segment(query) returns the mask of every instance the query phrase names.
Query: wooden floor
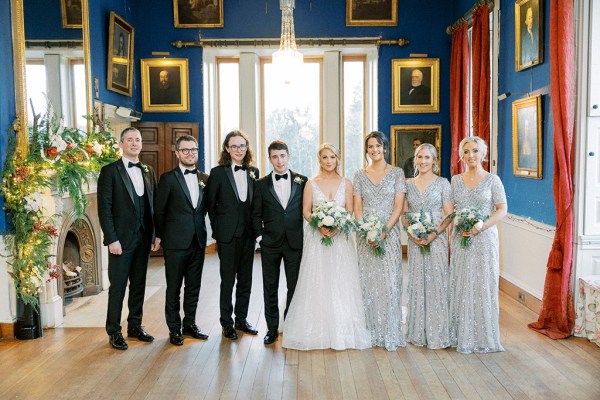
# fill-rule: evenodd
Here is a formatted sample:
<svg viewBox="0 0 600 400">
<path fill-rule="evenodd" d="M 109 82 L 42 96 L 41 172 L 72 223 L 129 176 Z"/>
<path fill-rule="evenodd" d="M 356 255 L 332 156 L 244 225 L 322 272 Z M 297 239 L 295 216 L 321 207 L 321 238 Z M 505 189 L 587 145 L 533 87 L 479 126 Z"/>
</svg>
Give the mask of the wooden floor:
<svg viewBox="0 0 600 400">
<path fill-rule="evenodd" d="M 186 339 L 183 347 L 169 345 L 163 314 L 164 287 L 146 300 L 144 326 L 157 338 L 152 345 L 129 340 L 129 351 L 117 351 L 109 347 L 103 327 L 46 329 L 44 338 L 28 341 L 0 340 L 0 399 L 312 399 L 600 399 L 600 348 L 584 339 L 575 338 L 554 341 L 527 328 L 527 324 L 537 318 L 531 311 L 505 295 L 501 295 L 501 332 L 505 353 L 464 355 L 452 350 L 429 350 L 410 345 L 393 353 L 380 348 L 358 351 L 315 351 L 301 352 L 282 349 L 280 340 L 273 346 L 263 346 L 265 325 L 262 315 L 262 295 L 259 258 L 255 261 L 255 275 L 249 320 L 261 330 L 257 337 L 246 335 L 234 342 L 222 338 L 218 321 L 218 260 L 213 254 L 206 261 L 197 323 L 211 335 L 207 342 Z M 159 259 L 153 259 L 148 278 L 148 285 L 164 285 L 163 270 Z M 105 313 L 103 305 L 93 312 Z"/>
</svg>

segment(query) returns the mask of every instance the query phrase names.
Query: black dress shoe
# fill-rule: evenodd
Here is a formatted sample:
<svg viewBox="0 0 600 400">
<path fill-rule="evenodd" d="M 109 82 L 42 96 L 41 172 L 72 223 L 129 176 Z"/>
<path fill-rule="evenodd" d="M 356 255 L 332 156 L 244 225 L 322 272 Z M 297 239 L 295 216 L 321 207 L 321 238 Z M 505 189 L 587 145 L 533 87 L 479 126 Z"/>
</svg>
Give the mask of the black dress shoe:
<svg viewBox="0 0 600 400">
<path fill-rule="evenodd" d="M 279 337 L 277 330 L 269 330 L 265 336 L 264 339 L 264 344 L 270 344 L 274 343 L 277 339 L 278 335 Z"/>
<path fill-rule="evenodd" d="M 120 332 L 113 334 L 109 335 L 109 342 L 111 346 L 115 349 L 120 350 L 126 350 L 128 349 L 128 345 L 123 336 L 121 332 Z"/>
<path fill-rule="evenodd" d="M 170 343 L 176 346 L 182 346 L 184 342 L 184 339 L 181 333 L 176 331 L 172 332 L 170 332 L 169 335 Z"/>
<path fill-rule="evenodd" d="M 235 325 L 235 329 L 243 331 L 245 333 L 252 335 L 257 335 L 258 331 L 253 328 L 253 326 L 246 321 L 240 322 L 241 321 L 236 321 Z"/>
<path fill-rule="evenodd" d="M 202 333 L 196 324 L 194 324 L 186 328 L 185 326 L 183 329 L 182 334 L 186 336 L 190 336 L 196 339 L 205 340 L 207 340 L 209 336 L 204 333 Z"/>
<path fill-rule="evenodd" d="M 129 338 L 136 338 L 140 341 L 145 342 L 152 342 L 154 341 L 154 337 L 149 334 L 140 326 L 141 327 L 132 328 L 128 328 L 127 333 Z"/>
<path fill-rule="evenodd" d="M 223 326 L 222 333 L 223 331 L 223 336 L 231 340 L 237 340 L 238 338 L 238 336 L 233 326 L 229 325 L 225 326 Z"/>
</svg>

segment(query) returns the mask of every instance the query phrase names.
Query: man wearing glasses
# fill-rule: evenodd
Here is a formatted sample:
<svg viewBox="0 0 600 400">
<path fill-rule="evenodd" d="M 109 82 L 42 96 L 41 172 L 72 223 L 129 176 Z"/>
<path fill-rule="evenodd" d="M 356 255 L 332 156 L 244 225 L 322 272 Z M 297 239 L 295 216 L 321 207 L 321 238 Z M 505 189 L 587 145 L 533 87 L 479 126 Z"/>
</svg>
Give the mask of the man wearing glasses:
<svg viewBox="0 0 600 400">
<path fill-rule="evenodd" d="M 169 331 L 170 342 L 177 346 L 183 345 L 183 335 L 203 340 L 209 339 L 207 334 L 201 332 L 195 321 L 202 275 L 207 237 L 205 222 L 206 208 L 204 200 L 204 189 L 209 176 L 197 170 L 198 152 L 197 140 L 193 136 L 186 135 L 176 138 L 175 151 L 179 164 L 176 168 L 161 175 L 154 202 L 155 218 L 156 240 L 163 247 L 165 263 L 166 288 L 165 309 L 165 316 Z M 183 281 L 185 281 L 183 300 L 184 317 L 182 322 L 180 314 L 180 294 Z"/>
<path fill-rule="evenodd" d="M 258 332 L 246 321 L 252 284 L 252 272 L 254 253 L 254 237 L 252 229 L 251 206 L 254 189 L 254 182 L 259 176 L 259 170 L 253 166 L 254 162 L 247 135 L 243 131 L 235 130 L 227 135 L 223 143 L 218 165 L 211 170 L 207 188 L 207 205 L 214 239 L 216 240 L 220 262 L 220 320 L 223 336 L 231 340 L 238 339 L 236 329 L 255 336 Z M 236 288 L 235 308 L 231 303 L 234 284 Z M 235 322 L 231 314 L 235 313 Z"/>
</svg>

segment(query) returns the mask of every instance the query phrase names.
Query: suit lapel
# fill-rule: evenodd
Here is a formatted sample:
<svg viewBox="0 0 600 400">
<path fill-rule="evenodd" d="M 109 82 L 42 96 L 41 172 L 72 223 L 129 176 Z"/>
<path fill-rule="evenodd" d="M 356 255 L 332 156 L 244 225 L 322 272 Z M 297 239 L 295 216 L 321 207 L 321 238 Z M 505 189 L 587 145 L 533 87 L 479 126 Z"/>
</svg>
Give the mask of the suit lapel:
<svg viewBox="0 0 600 400">
<path fill-rule="evenodd" d="M 188 201 L 193 208 L 193 202 L 191 198 L 191 194 L 187 186 L 184 176 L 179 167 L 176 167 L 174 171 L 175 173 L 176 178 L 184 193 Z"/>
<path fill-rule="evenodd" d="M 296 177 L 296 176 L 291 170 L 289 171 L 290 175 L 290 182 L 291 186 L 290 195 L 288 202 L 288 206 L 289 205 L 294 197 L 295 194 L 298 190 L 299 185 L 294 182 L 294 180 Z"/>
<path fill-rule="evenodd" d="M 231 166 L 227 166 L 229 167 L 224 167 L 225 169 L 226 176 L 227 176 L 230 183 L 233 189 L 238 201 L 240 200 L 239 194 L 237 188 L 237 187 Z"/>
<path fill-rule="evenodd" d="M 255 170 L 251 167 L 246 170 L 248 186 L 247 184 L 248 189 L 247 200 L 248 200 L 250 205 L 252 204 L 252 200 L 253 196 L 252 197 L 253 191 L 254 179 L 249 175 L 252 173 L 256 173 L 254 172 Z"/>
<path fill-rule="evenodd" d="M 282 208 L 283 210 L 283 204 L 282 204 L 280 199 L 274 188 L 272 177 L 273 172 L 271 172 L 267 177 L 267 184 L 269 191 L 278 203 Z"/>
<path fill-rule="evenodd" d="M 135 205 L 136 204 L 133 193 L 133 185 L 131 180 L 126 170 L 122 160 L 121 160 L 117 162 L 116 166 L 119 173 L 122 179 L 124 184 L 133 204 Z"/>
</svg>

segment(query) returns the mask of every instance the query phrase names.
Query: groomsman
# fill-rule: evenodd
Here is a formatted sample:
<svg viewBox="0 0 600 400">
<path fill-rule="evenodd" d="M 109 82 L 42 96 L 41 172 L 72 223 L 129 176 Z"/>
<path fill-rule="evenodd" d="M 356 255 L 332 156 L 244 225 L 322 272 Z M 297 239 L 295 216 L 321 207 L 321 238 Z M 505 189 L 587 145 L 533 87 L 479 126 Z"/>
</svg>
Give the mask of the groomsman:
<svg viewBox="0 0 600 400">
<path fill-rule="evenodd" d="M 208 337 L 196 324 L 196 315 L 204 261 L 207 236 L 205 224 L 206 207 L 204 201 L 204 190 L 209 176 L 197 170 L 198 152 L 197 140 L 193 136 L 185 135 L 176 138 L 175 153 L 180 164 L 174 169 L 161 175 L 155 198 L 156 243 L 161 244 L 164 250 L 166 284 L 165 315 L 169 333 L 170 343 L 177 346 L 183 345 L 183 335 L 207 341 Z M 183 323 L 180 314 L 180 299 L 181 287 L 184 280 L 183 309 L 184 314 Z"/>
<path fill-rule="evenodd" d="M 211 170 L 207 187 L 207 205 L 214 239 L 216 240 L 220 262 L 221 285 L 220 290 L 220 320 L 223 336 L 231 340 L 238 339 L 236 329 L 252 335 L 259 333 L 247 321 L 247 317 L 252 281 L 252 270 L 254 254 L 254 245 L 251 216 L 251 206 L 255 181 L 259 176 L 259 170 L 253 166 L 253 156 L 247 135 L 243 131 L 236 130 L 229 133 L 225 138 L 217 167 Z M 232 303 L 232 296 L 234 285 L 236 286 L 235 309 Z M 235 322 L 231 314 L 235 313 Z"/>
<path fill-rule="evenodd" d="M 154 170 L 149 166 L 140 163 L 139 156 L 142 149 L 142 135 L 135 127 L 125 128 L 121 134 L 119 144 L 123 154 L 121 159 L 103 167 L 99 176 L 97 188 L 98 216 L 104 236 L 104 244 L 108 246 L 109 253 L 108 266 L 109 289 L 106 328 L 111 346 L 119 350 L 126 350 L 128 346 L 121 332 L 121 320 L 122 308 L 126 287 L 129 280 L 129 291 L 128 306 L 129 310 L 127 335 L 144 342 L 151 342 L 155 339 L 142 328 L 142 320 L 147 268 L 150 250 L 156 251 L 160 246 L 154 243 L 153 204 L 153 194 L 156 188 L 156 178 Z"/>
<path fill-rule="evenodd" d="M 270 344 L 275 342 L 278 336 L 279 313 L 278 302 L 278 294 L 281 263 L 283 259 L 287 286 L 287 298 L 284 316 L 286 315 L 296 286 L 302 254 L 303 242 L 303 226 L 302 203 L 304 186 L 307 180 L 305 176 L 293 172 L 288 168 L 289 152 L 287 144 L 277 139 L 269 145 L 268 150 L 269 160 L 273 167 L 273 172 L 257 181 L 253 201 L 253 227 L 261 248 L 265 318 L 267 323 L 268 331 L 264 339 L 264 344 Z"/>
</svg>

